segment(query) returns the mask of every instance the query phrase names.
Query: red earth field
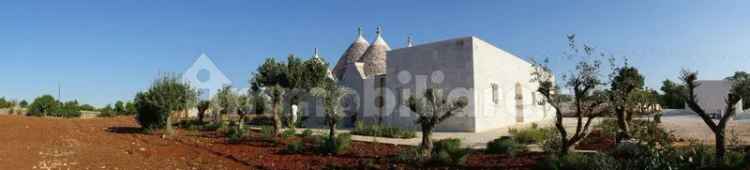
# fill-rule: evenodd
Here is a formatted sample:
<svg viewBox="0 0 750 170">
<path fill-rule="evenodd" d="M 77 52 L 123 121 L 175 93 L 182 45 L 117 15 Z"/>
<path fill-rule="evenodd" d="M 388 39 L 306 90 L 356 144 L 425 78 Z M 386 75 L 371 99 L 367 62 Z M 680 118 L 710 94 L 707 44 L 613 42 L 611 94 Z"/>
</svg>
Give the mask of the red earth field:
<svg viewBox="0 0 750 170">
<path fill-rule="evenodd" d="M 342 155 L 333 156 L 316 154 L 310 151 L 299 154 L 286 154 L 281 151 L 292 140 L 301 140 L 297 137 L 277 144 L 261 140 L 257 132 L 252 132 L 247 140 L 233 144 L 227 142 L 225 138 L 214 132 L 205 132 L 178 130 L 175 136 L 163 138 L 160 134 L 144 134 L 139 132 L 138 126 L 132 117 L 77 119 L 42 118 L 15 116 L 0 116 L 0 139 L 3 143 L 0 147 L 0 169 L 212 169 L 322 169 L 334 167 L 349 169 L 371 168 L 378 169 L 420 169 L 420 166 L 411 163 L 397 162 L 393 159 L 399 152 L 408 147 L 361 142 L 353 142 L 351 151 Z M 423 165 L 432 169 L 529 169 L 537 160 L 544 159 L 541 154 L 528 153 L 517 155 L 513 158 L 503 155 L 487 155 L 478 151 L 467 158 L 466 165 L 462 167 L 445 167 L 430 165 Z"/>
</svg>

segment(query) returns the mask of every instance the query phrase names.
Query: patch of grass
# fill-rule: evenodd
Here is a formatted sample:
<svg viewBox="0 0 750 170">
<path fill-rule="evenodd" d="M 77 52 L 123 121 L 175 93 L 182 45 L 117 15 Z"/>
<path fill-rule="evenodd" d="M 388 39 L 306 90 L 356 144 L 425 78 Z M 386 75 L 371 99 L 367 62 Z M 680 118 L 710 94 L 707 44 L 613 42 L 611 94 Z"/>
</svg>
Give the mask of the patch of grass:
<svg viewBox="0 0 750 170">
<path fill-rule="evenodd" d="M 512 139 L 519 143 L 524 144 L 533 144 L 540 143 L 547 139 L 549 135 L 554 130 L 551 128 L 540 128 L 533 126 L 530 128 L 525 128 L 521 129 L 511 128 L 509 131 L 512 137 Z"/>
<path fill-rule="evenodd" d="M 512 140 L 512 138 L 507 136 L 504 136 L 487 143 L 486 153 L 495 154 L 508 154 L 512 156 L 516 155 L 518 153 L 522 152 L 526 150 L 525 146 L 516 142 L 516 141 Z"/>
<path fill-rule="evenodd" d="M 260 133 L 261 131 L 261 137 L 263 140 L 270 141 L 275 141 L 276 134 L 275 134 L 272 126 L 261 126 Z"/>
<path fill-rule="evenodd" d="M 230 125 L 230 127 L 227 131 L 225 135 L 230 143 L 238 143 L 247 137 L 248 131 L 246 128 L 242 128 L 238 125 Z"/>
<path fill-rule="evenodd" d="M 281 134 L 281 138 L 282 140 L 286 140 L 290 137 L 294 136 L 296 133 L 297 132 L 293 129 L 288 129 L 284 131 Z"/>
<path fill-rule="evenodd" d="M 454 138 L 447 139 L 441 140 L 434 142 L 434 147 L 432 151 L 432 161 L 439 164 L 450 165 L 463 165 L 470 152 L 469 153 L 469 149 L 461 148 L 461 140 Z"/>
<path fill-rule="evenodd" d="M 319 152 L 321 153 L 328 154 L 341 154 L 346 152 L 350 149 L 352 141 L 351 138 L 351 134 L 340 134 L 335 137 L 331 137 L 325 136 L 327 137 L 318 138 L 315 142 Z"/>
<path fill-rule="evenodd" d="M 416 132 L 407 129 L 403 129 L 396 127 L 382 126 L 380 125 L 366 124 L 360 121 L 355 123 L 355 128 L 350 132 L 355 135 L 368 136 L 382 137 L 393 138 L 397 138 L 408 139 L 416 137 Z"/>
<path fill-rule="evenodd" d="M 312 136 L 313 134 L 312 130 L 308 129 L 306 129 L 300 134 L 298 135 L 301 137 L 306 138 Z"/>
</svg>

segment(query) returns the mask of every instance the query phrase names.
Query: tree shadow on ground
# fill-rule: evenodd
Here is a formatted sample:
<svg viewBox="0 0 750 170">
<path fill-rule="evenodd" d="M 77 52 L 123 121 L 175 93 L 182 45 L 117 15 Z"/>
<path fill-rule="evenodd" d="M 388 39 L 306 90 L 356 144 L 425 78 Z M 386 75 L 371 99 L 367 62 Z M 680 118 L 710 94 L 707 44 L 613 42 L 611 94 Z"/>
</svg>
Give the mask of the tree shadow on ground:
<svg viewBox="0 0 750 170">
<path fill-rule="evenodd" d="M 108 132 L 122 134 L 142 134 L 143 132 L 142 128 L 138 127 L 110 127 L 105 130 Z"/>
</svg>

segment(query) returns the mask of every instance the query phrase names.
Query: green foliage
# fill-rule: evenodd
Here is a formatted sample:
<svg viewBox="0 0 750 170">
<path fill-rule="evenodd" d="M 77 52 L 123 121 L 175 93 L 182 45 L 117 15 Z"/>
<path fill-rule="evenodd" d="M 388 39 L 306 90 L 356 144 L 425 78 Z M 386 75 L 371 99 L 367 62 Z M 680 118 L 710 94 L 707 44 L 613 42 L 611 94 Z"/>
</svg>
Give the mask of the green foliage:
<svg viewBox="0 0 750 170">
<path fill-rule="evenodd" d="M 518 129 L 513 128 L 509 129 L 509 132 L 514 140 L 519 143 L 524 144 L 534 144 L 543 142 L 543 141 L 548 138 L 549 133 L 554 133 L 554 129 L 550 128 L 545 128 L 532 127 L 528 128 Z"/>
<path fill-rule="evenodd" d="M 602 134 L 608 137 L 615 137 L 617 133 L 619 128 L 617 124 L 617 120 L 615 119 L 602 119 L 599 124 L 595 125 L 594 126 L 595 129 L 597 129 L 601 130 Z"/>
<path fill-rule="evenodd" d="M 9 100 L 7 100 L 3 97 L 0 97 L 0 108 L 10 108 L 14 106 L 13 102 Z"/>
<path fill-rule="evenodd" d="M 80 107 L 77 101 L 73 100 L 75 101 L 70 101 L 60 104 L 57 105 L 57 107 L 54 107 L 51 114 L 49 114 L 50 116 L 61 117 L 69 118 L 80 117 L 81 113 L 80 111 Z"/>
<path fill-rule="evenodd" d="M 546 153 L 554 154 L 558 154 L 562 145 L 561 136 L 560 138 L 560 133 L 556 132 L 551 132 L 548 136 L 542 143 L 542 150 Z"/>
<path fill-rule="evenodd" d="M 416 132 L 411 130 L 403 129 L 396 127 L 382 126 L 375 124 L 366 124 L 363 122 L 359 121 L 355 123 L 355 128 L 350 132 L 355 135 L 370 136 L 393 138 L 409 139 L 416 137 Z"/>
<path fill-rule="evenodd" d="M 116 114 L 112 106 L 112 105 L 107 104 L 109 105 L 107 105 L 99 110 L 100 114 L 99 113 L 98 117 L 111 117 L 116 116 Z"/>
<path fill-rule="evenodd" d="M 440 164 L 449 165 L 463 165 L 470 152 L 469 153 L 469 149 L 461 148 L 461 139 L 449 138 L 451 139 L 447 139 L 441 140 L 434 142 L 434 147 L 432 151 L 432 161 Z"/>
<path fill-rule="evenodd" d="M 277 61 L 273 58 L 267 58 L 265 62 L 258 68 L 251 81 L 251 85 L 254 90 L 258 90 L 262 87 L 268 87 L 277 85 L 291 89 L 303 89 L 308 90 L 315 87 L 321 87 L 327 79 L 328 65 L 322 58 L 311 58 L 303 62 L 298 58 L 291 54 L 287 59 L 287 63 L 284 63 Z"/>
<path fill-rule="evenodd" d="M 236 122 L 233 122 L 228 130 L 225 135 L 230 143 L 237 143 L 244 139 L 247 135 L 248 130 L 243 126 L 239 126 Z"/>
<path fill-rule="evenodd" d="M 334 137 L 327 136 L 322 139 L 323 140 L 318 140 L 316 141 L 316 145 L 318 149 L 318 152 L 325 154 L 342 154 L 346 152 L 350 149 L 352 141 L 351 138 L 351 134 L 340 134 Z"/>
<path fill-rule="evenodd" d="M 226 128 L 226 125 L 223 123 L 217 122 L 213 122 L 215 123 L 210 123 L 203 126 L 202 130 L 207 131 L 215 131 Z"/>
<path fill-rule="evenodd" d="M 402 150 L 396 155 L 394 159 L 399 162 L 406 163 L 422 162 L 425 160 L 422 160 L 422 154 L 420 149 L 415 147 L 412 147 Z"/>
<path fill-rule="evenodd" d="M 126 109 L 125 111 L 125 103 L 122 101 L 117 101 L 114 106 L 114 107 L 113 111 L 118 114 L 120 114 L 125 113 Z"/>
<path fill-rule="evenodd" d="M 225 115 L 236 112 L 239 106 L 239 96 L 236 92 L 232 91 L 231 86 L 224 86 L 223 88 L 219 90 L 215 96 L 211 99 L 211 110 L 213 110 L 223 115 Z"/>
<path fill-rule="evenodd" d="M 25 100 L 21 100 L 23 101 L 19 102 L 19 106 L 23 108 L 25 108 L 30 104 Z"/>
<path fill-rule="evenodd" d="M 96 108 L 93 106 L 88 104 L 84 104 L 80 106 L 80 110 L 85 111 L 96 111 Z"/>
<path fill-rule="evenodd" d="M 304 142 L 300 140 L 299 140 L 297 141 L 296 141 L 289 143 L 283 151 L 284 153 L 291 154 L 301 153 L 304 152 L 305 148 Z"/>
<path fill-rule="evenodd" d="M 284 131 L 281 134 L 281 138 L 282 140 L 286 140 L 290 137 L 294 136 L 296 133 L 297 132 L 293 129 L 288 129 Z"/>
<path fill-rule="evenodd" d="M 261 138 L 264 140 L 269 141 L 274 141 L 276 135 L 272 126 L 261 126 L 261 131 L 260 129 L 261 134 Z"/>
<path fill-rule="evenodd" d="M 125 105 L 125 114 L 128 115 L 135 115 L 137 112 L 137 108 L 134 102 L 127 102 Z"/>
<path fill-rule="evenodd" d="M 663 80 L 661 90 L 664 94 L 659 97 L 659 102 L 664 108 L 680 109 L 684 108 L 685 102 L 686 102 L 684 94 L 688 91 L 685 85 L 679 84 L 669 80 Z"/>
<path fill-rule="evenodd" d="M 300 137 L 306 138 L 312 136 L 313 134 L 312 130 L 308 129 L 305 129 L 300 135 Z"/>
<path fill-rule="evenodd" d="M 744 71 L 737 71 L 731 76 L 726 78 L 726 80 L 730 80 L 734 81 L 735 85 L 733 86 L 737 87 L 733 89 L 733 93 L 734 93 L 739 96 L 743 99 L 750 99 L 750 74 Z M 750 100 L 743 100 L 743 109 L 746 109 L 750 108 Z"/>
<path fill-rule="evenodd" d="M 170 115 L 174 112 L 188 109 L 195 105 L 197 101 L 198 92 L 187 84 L 180 81 L 179 77 L 173 76 L 164 76 L 155 81 L 150 88 L 146 91 L 138 93 L 135 98 L 135 104 L 137 112 L 136 117 L 137 122 L 145 129 L 162 129 L 171 127 L 171 120 Z"/>
<path fill-rule="evenodd" d="M 50 114 L 53 110 L 59 103 L 55 99 L 55 98 L 50 95 L 44 95 L 39 97 L 38 97 L 30 104 L 29 109 L 29 115 L 34 116 L 46 116 Z"/>
<path fill-rule="evenodd" d="M 573 153 L 560 157 L 548 157 L 541 161 L 537 162 L 536 166 L 532 169 L 537 170 L 615 170 L 619 169 L 618 165 L 617 160 L 607 155 L 603 154 L 595 153 L 591 154 L 577 153 Z"/>
<path fill-rule="evenodd" d="M 495 154 L 508 154 L 512 156 L 517 154 L 526 150 L 526 146 L 523 145 L 518 143 L 514 140 L 513 141 L 510 137 L 504 136 L 489 142 L 486 147 L 486 153 Z"/>
</svg>

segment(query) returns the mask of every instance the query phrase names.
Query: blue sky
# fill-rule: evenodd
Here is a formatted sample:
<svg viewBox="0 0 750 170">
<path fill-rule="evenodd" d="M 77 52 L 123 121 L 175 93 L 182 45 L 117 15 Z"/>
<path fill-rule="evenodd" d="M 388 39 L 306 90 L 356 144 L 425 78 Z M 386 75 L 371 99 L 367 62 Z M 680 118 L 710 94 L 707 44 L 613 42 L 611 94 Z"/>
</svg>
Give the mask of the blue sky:
<svg viewBox="0 0 750 170">
<path fill-rule="evenodd" d="M 393 48 L 404 47 L 407 35 L 412 34 L 418 43 L 472 35 L 477 36 L 523 58 L 551 58 L 554 65 L 563 70 L 572 64 L 560 57 L 567 47 L 565 35 L 576 32 L 579 40 L 618 56 L 626 56 L 646 75 L 648 87 L 658 88 L 663 79 L 675 79 L 681 68 L 688 68 L 699 71 L 702 79 L 722 79 L 737 70 L 749 70 L 750 45 L 750 2 L 744 1 L 617 1 L 405 1 L 219 1 L 114 0 L 110 1 L 4 1 L 0 11 L 0 96 L 30 100 L 42 94 L 57 94 L 57 84 L 61 83 L 63 100 L 77 99 L 83 102 L 101 106 L 119 100 L 131 99 L 135 93 L 146 88 L 159 72 L 183 72 L 202 53 L 206 53 L 237 87 L 245 87 L 249 76 L 266 56 L 284 58 L 290 53 L 309 58 L 314 48 L 319 48 L 327 61 L 334 63 L 354 38 L 357 26 L 363 26 L 368 39 L 372 40 L 376 25 L 383 25 L 385 38 Z"/>
</svg>

